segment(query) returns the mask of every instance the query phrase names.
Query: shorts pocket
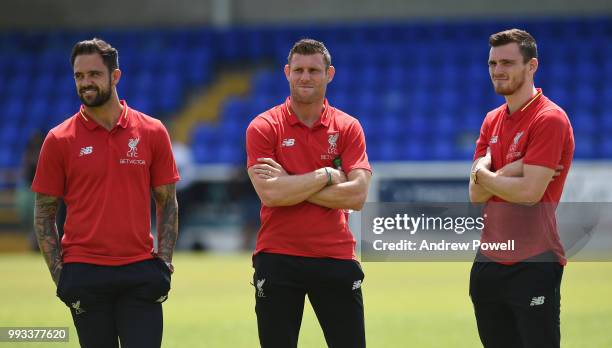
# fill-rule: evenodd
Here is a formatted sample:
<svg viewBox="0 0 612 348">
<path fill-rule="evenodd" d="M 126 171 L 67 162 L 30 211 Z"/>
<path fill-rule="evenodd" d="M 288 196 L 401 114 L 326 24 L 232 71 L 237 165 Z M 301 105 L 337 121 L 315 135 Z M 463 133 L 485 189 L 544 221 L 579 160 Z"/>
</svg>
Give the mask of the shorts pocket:
<svg viewBox="0 0 612 348">
<path fill-rule="evenodd" d="M 324 287 L 355 290 L 361 288 L 364 278 L 364 273 L 359 262 L 352 260 L 322 259 L 324 260 L 317 260 L 316 267 L 313 267 L 310 273 L 313 279 L 316 279 L 319 287 Z"/>
<path fill-rule="evenodd" d="M 61 271 L 56 290 L 56 296 L 65 303 L 67 302 L 66 299 L 66 282 L 68 281 L 70 269 L 70 264 L 64 264 Z"/>
<path fill-rule="evenodd" d="M 95 273 L 95 266 L 82 264 L 70 263 L 64 265 L 61 272 L 56 293 L 57 296 L 66 306 L 80 310 L 80 305 L 91 305 L 94 301 L 95 295 L 93 295 L 90 286 L 90 275 Z"/>
<path fill-rule="evenodd" d="M 164 278 L 167 278 L 168 283 L 170 283 L 172 274 L 169 268 L 163 260 L 159 258 L 154 258 L 156 259 L 152 259 L 156 262 L 158 268 L 162 273 L 164 276 Z"/>
<path fill-rule="evenodd" d="M 156 258 L 148 261 L 150 267 L 146 279 L 135 291 L 135 295 L 142 300 L 148 302 L 156 302 L 161 303 L 167 300 L 169 291 L 171 287 L 171 275 L 169 270 L 165 264 L 161 259 Z"/>
</svg>

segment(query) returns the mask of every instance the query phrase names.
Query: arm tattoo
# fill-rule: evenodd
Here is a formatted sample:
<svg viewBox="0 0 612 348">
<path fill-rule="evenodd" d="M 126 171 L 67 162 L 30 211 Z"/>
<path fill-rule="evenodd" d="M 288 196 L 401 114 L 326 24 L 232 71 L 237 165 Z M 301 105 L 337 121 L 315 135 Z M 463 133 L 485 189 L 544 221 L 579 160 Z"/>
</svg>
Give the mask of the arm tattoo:
<svg viewBox="0 0 612 348">
<path fill-rule="evenodd" d="M 57 285 L 63 264 L 62 263 L 62 251 L 57 230 L 56 221 L 56 213 L 58 205 L 58 198 L 53 196 L 36 193 L 34 216 L 34 228 L 38 243 L 41 251 L 49 269 L 53 280 Z"/>
<path fill-rule="evenodd" d="M 158 255 L 163 261 L 171 262 L 174 249 L 178 234 L 178 205 L 176 195 L 175 184 L 169 184 L 153 188 L 156 205 L 157 228 L 158 240 Z"/>
</svg>

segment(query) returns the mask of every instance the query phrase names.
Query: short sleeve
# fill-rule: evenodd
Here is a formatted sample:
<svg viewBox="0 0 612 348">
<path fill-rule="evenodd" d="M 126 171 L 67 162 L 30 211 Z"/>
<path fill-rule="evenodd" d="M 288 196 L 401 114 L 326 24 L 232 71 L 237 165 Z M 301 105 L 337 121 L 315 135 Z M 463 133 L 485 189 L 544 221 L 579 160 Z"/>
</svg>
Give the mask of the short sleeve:
<svg viewBox="0 0 612 348">
<path fill-rule="evenodd" d="M 170 138 L 166 129 L 160 121 L 158 128 L 157 126 L 152 135 L 153 144 L 155 144 L 153 148 L 152 161 L 151 168 L 150 166 L 151 186 L 154 187 L 175 183 L 180 179 L 179 173 L 173 156 Z"/>
<path fill-rule="evenodd" d="M 66 170 L 60 140 L 50 131 L 44 141 L 40 153 L 32 186 L 32 191 L 43 194 L 59 197 L 63 197 L 65 192 Z"/>
<path fill-rule="evenodd" d="M 274 130 L 271 124 L 264 117 L 256 117 L 249 125 L 246 131 L 246 142 L 247 164 L 247 169 L 258 163 L 257 158 L 271 158 L 276 160 L 275 151 L 275 140 Z"/>
<path fill-rule="evenodd" d="M 343 149 L 341 155 L 343 171 L 348 174 L 351 171 L 355 169 L 365 169 L 371 172 L 371 167 L 369 163 L 366 151 L 366 146 L 364 132 L 359 122 L 356 120 L 349 125 L 344 133 L 344 140 L 342 140 Z"/>
<path fill-rule="evenodd" d="M 476 146 L 474 155 L 473 160 L 475 160 L 486 155 L 489 144 L 489 122 L 490 118 L 486 117 L 481 127 L 479 136 L 476 142 Z"/>
<path fill-rule="evenodd" d="M 529 135 L 526 152 L 523 158 L 523 164 L 544 166 L 554 170 L 560 162 L 567 137 L 569 125 L 567 118 L 563 112 L 559 110 L 551 110 L 543 114 L 536 120 L 529 131 Z"/>
</svg>

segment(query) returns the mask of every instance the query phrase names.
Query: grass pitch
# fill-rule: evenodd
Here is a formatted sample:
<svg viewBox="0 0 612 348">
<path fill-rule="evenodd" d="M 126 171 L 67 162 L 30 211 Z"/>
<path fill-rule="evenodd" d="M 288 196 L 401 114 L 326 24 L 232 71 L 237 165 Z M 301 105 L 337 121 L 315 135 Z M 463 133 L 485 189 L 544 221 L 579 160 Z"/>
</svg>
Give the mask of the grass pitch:
<svg viewBox="0 0 612 348">
<path fill-rule="evenodd" d="M 366 336 L 369 347 L 480 347 L 468 289 L 470 263 L 405 263 L 363 263 L 366 276 L 363 287 L 366 315 Z M 223 348 L 258 347 L 253 288 L 250 284 L 252 273 L 249 255 L 219 255 L 178 253 L 174 262 L 176 269 L 170 298 L 164 305 L 165 325 L 163 347 L 204 347 Z M 78 347 L 78 341 L 68 309 L 55 296 L 55 290 L 41 255 L 33 254 L 0 254 L 1 281 L 0 286 L 0 326 L 70 326 L 70 343 L 0 343 L 0 347 Z M 570 263 L 565 270 L 562 288 L 561 322 L 562 326 L 562 348 L 612 347 L 612 263 Z M 307 302 L 300 337 L 300 347 L 326 347 L 323 336 L 310 306 Z"/>
</svg>

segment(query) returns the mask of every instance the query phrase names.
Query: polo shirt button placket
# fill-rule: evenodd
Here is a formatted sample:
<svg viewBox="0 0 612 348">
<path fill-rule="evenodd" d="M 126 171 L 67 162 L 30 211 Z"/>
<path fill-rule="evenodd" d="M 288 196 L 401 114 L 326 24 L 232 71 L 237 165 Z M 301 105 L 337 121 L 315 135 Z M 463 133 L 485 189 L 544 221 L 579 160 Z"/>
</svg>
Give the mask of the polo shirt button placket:
<svg viewBox="0 0 612 348">
<path fill-rule="evenodd" d="M 112 164 L 113 159 L 112 142 L 112 133 L 114 129 L 109 132 L 106 132 L 106 141 L 107 157 L 106 155 L 107 169 L 108 167 L 109 169 Z"/>
</svg>

